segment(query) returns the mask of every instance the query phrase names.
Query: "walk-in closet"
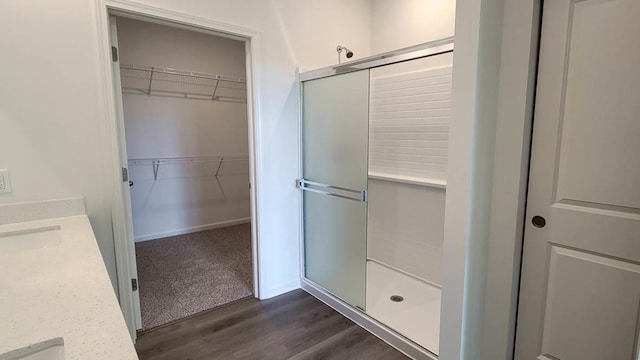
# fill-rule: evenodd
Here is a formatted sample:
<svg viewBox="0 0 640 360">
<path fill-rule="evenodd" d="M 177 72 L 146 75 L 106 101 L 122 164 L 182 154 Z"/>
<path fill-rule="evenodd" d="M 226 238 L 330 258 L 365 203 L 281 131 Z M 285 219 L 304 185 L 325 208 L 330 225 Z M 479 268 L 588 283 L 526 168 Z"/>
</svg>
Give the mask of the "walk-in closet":
<svg viewBox="0 0 640 360">
<path fill-rule="evenodd" d="M 140 308 L 139 329 L 146 330 L 252 295 L 253 287 L 246 74 L 245 63 L 245 43 L 234 39 L 126 18 L 115 18 L 117 28 L 117 48 L 113 54 L 120 76 L 128 166 L 128 176 L 136 262 Z"/>
</svg>

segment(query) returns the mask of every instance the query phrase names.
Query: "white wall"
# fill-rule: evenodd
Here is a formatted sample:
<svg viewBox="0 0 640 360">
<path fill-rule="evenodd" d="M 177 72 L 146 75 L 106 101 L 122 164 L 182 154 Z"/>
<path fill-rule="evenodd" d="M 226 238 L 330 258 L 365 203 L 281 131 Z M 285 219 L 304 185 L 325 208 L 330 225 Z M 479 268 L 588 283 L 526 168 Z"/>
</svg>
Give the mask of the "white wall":
<svg viewBox="0 0 640 360">
<path fill-rule="evenodd" d="M 107 186 L 104 175 L 102 132 L 100 122 L 103 116 L 97 55 L 95 8 L 92 1 L 50 1 L 3 2 L 0 6 L 0 32 L 14 35 L 0 37 L 0 47 L 4 49 L 0 61 L 0 139 L 0 168 L 7 168 L 11 171 L 12 193 L 0 195 L 1 204 L 84 196 L 88 214 L 111 279 L 115 283 L 114 249 Z"/>
<path fill-rule="evenodd" d="M 371 50 L 372 54 L 380 53 L 447 37 L 453 36 L 455 20 L 455 0 L 371 0 L 372 4 L 371 23 Z"/>
<path fill-rule="evenodd" d="M 368 185 L 369 194 L 368 207 L 367 256 L 373 259 L 409 273 L 422 279 L 438 285 L 442 285 L 442 252 L 444 236 L 444 210 L 446 193 L 444 189 L 422 185 L 408 184 L 370 178 Z"/>
<path fill-rule="evenodd" d="M 121 64 L 137 64 L 169 67 L 222 75 L 237 78 L 246 78 L 244 55 L 245 57 L 244 42 L 199 32 L 121 17 L 117 17 L 119 60 Z"/>
<path fill-rule="evenodd" d="M 98 37 L 95 0 L 63 0 L 54 2 L 43 0 L 3 2 L 0 14 L 0 31 L 14 35 L 0 37 L 0 48 L 5 49 L 0 59 L 0 71 L 3 80 L 0 86 L 0 168 L 10 168 L 15 192 L 0 196 L 0 202 L 8 203 L 76 196 L 86 196 L 89 215 L 111 278 L 115 284 L 115 266 L 107 176 L 119 176 L 110 172 L 106 163 L 109 148 L 103 137 L 106 111 L 102 97 L 103 81 L 99 64 Z M 335 63 L 335 51 L 326 50 L 345 40 L 344 34 L 363 34 L 348 39 L 354 49 L 367 49 L 369 42 L 368 31 L 359 29 L 369 23 L 346 21 L 361 14 L 353 14 L 354 2 L 313 0 L 306 4 L 318 4 L 315 12 L 302 12 L 295 23 L 280 20 L 290 17 L 287 12 L 297 2 L 292 0 L 265 1 L 261 0 L 193 0 L 176 2 L 171 0 L 134 1 L 195 16 L 255 29 L 262 35 L 261 64 L 262 81 L 259 102 L 261 113 L 259 131 L 262 138 L 261 159 L 264 172 L 261 185 L 259 230 L 261 258 L 260 278 L 264 288 L 263 296 L 271 296 L 299 285 L 298 192 L 293 181 L 298 175 L 297 141 L 298 133 L 297 87 L 295 83 L 295 70 L 297 66 L 310 68 Z M 315 42 L 302 45 L 290 40 L 289 35 L 296 33 L 300 38 L 317 37 Z M 327 24 L 319 37 L 313 23 Z M 355 1 L 363 9 L 368 9 L 368 1 Z"/>
<path fill-rule="evenodd" d="M 456 46 L 454 57 L 453 98 L 453 115 L 450 130 L 450 165 L 448 175 L 448 195 L 446 200 L 444 261 L 447 265 L 443 270 L 443 281 L 446 285 L 442 294 L 441 333 L 449 335 L 440 337 L 440 354 L 442 358 L 454 359 L 477 359 L 482 352 L 482 337 L 489 335 L 483 332 L 484 299 L 487 276 L 492 196 L 504 189 L 493 189 L 494 173 L 494 158 L 500 82 L 502 77 L 500 60 L 504 1 L 475 1 L 459 0 L 457 5 Z M 507 207 L 505 213 L 515 213 L 517 209 Z"/>
<path fill-rule="evenodd" d="M 311 70 L 335 64 L 337 63 L 336 45 L 346 46 L 355 53 L 351 60 L 372 55 L 369 39 L 371 32 L 371 0 L 335 0 L 319 1 L 279 0 L 274 2 L 279 23 L 285 29 L 287 45 L 294 61 L 301 67 L 300 71 Z M 342 56 L 343 62 L 345 58 L 343 52 Z"/>
<path fill-rule="evenodd" d="M 154 180 L 152 164 L 139 165 L 129 164 L 129 176 L 134 183 L 131 192 L 135 241 L 154 239 L 245 220 L 250 217 L 248 150 L 248 127 L 246 105 L 242 103 L 152 96 L 124 91 L 123 99 L 128 159 L 212 156 L 245 156 L 247 160 L 225 162 L 220 168 L 219 177 L 214 177 L 219 163 L 210 162 L 161 165 Z M 161 66 L 240 78 L 245 78 L 244 42 L 125 18 L 117 18 L 120 63 L 153 66 Z M 121 83 L 134 85 L 125 77 Z"/>
<path fill-rule="evenodd" d="M 528 180 L 531 131 L 537 70 L 540 17 L 542 5 L 540 0 L 526 2 L 505 2 L 502 29 L 502 37 L 494 157 L 495 163 L 493 177 L 489 236 L 482 331 L 471 336 L 482 336 L 482 359 L 508 360 L 512 358 L 514 346 L 522 248 L 525 219 L 526 192 Z"/>
</svg>

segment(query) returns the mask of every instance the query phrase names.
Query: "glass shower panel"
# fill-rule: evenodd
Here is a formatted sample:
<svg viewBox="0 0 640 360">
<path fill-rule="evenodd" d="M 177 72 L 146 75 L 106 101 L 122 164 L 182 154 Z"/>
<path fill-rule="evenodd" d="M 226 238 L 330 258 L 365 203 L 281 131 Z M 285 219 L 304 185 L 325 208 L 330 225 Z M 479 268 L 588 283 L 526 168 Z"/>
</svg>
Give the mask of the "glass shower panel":
<svg viewBox="0 0 640 360">
<path fill-rule="evenodd" d="M 303 152 L 303 178 L 299 184 L 303 192 L 303 218 L 305 249 L 305 277 L 353 306 L 365 309 L 367 204 L 366 200 L 368 161 L 369 69 L 303 82 L 303 125 L 302 130 Z"/>
</svg>

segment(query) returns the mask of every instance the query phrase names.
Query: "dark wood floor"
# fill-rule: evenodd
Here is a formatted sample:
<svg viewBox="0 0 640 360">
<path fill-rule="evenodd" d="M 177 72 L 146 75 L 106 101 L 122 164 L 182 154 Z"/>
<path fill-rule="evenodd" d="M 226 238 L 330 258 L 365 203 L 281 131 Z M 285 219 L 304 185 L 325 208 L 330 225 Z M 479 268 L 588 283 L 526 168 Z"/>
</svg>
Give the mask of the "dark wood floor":
<svg viewBox="0 0 640 360">
<path fill-rule="evenodd" d="M 404 355 L 369 333 L 318 300 L 301 290 L 296 290 L 266 301 L 259 301 L 253 298 L 244 299 L 144 333 L 138 337 L 136 349 L 141 360 L 256 359 L 407 359 Z"/>
</svg>

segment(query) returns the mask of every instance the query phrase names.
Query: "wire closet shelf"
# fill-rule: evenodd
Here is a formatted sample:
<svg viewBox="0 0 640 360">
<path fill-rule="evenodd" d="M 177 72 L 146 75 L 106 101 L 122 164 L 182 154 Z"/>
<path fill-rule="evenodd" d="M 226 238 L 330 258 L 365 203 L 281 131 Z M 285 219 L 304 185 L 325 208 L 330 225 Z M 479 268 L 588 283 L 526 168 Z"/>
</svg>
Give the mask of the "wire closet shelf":
<svg viewBox="0 0 640 360">
<path fill-rule="evenodd" d="M 247 94 L 246 80 L 222 75 L 153 66 L 129 64 L 120 64 L 121 83 L 123 92 L 127 93 L 203 100 L 242 103 L 247 103 Z"/>
<path fill-rule="evenodd" d="M 196 157 L 178 157 L 156 158 L 132 158 L 128 159 L 128 166 L 137 166 L 152 165 L 155 182 L 157 179 L 160 165 L 175 164 L 188 164 L 212 162 L 217 163 L 216 168 L 215 175 L 216 179 L 220 174 L 221 168 L 224 162 L 237 161 L 244 161 L 248 162 L 249 160 L 248 156 L 200 156 Z"/>
</svg>

